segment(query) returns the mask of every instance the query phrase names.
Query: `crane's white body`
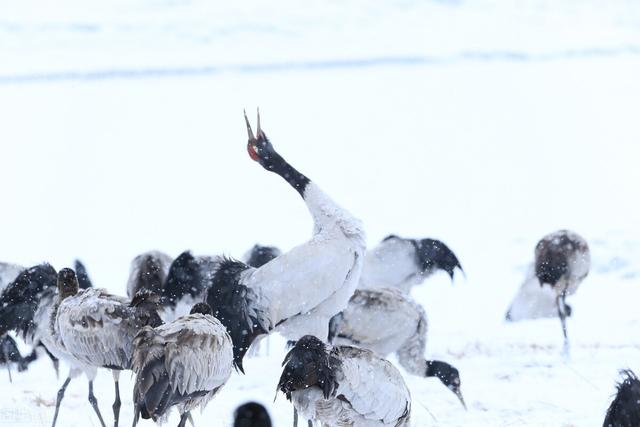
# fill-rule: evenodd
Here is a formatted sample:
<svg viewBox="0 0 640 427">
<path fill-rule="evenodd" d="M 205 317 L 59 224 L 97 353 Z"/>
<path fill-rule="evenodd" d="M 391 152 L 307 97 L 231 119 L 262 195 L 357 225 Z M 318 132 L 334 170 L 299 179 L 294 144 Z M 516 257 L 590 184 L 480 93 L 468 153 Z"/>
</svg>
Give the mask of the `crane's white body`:
<svg viewBox="0 0 640 427">
<path fill-rule="evenodd" d="M 333 350 L 342 363 L 337 369 L 336 378 L 338 386 L 333 397 L 326 400 L 318 386 L 292 392 L 291 396 L 294 406 L 303 418 L 321 422 L 323 426 L 333 427 L 346 426 L 361 427 L 408 426 L 410 422 L 411 400 L 410 393 L 400 373 L 391 363 L 368 350 L 351 347 L 339 347 Z"/>
<path fill-rule="evenodd" d="M 535 274 L 534 264 L 531 264 L 528 268 L 526 277 L 514 298 L 508 310 L 509 321 L 517 321 L 531 319 L 558 317 L 558 311 L 556 303 L 557 294 L 550 286 L 541 286 Z"/>
<path fill-rule="evenodd" d="M 416 375 L 424 376 L 426 371 L 425 353 L 427 333 L 427 321 L 426 314 L 422 306 L 396 288 L 392 289 L 358 289 L 350 300 L 347 308 L 342 312 L 334 343 L 338 345 L 352 345 L 371 350 L 383 357 L 393 353 L 397 354 L 400 364 L 409 372 Z"/>
<path fill-rule="evenodd" d="M 313 183 L 308 183 L 303 196 L 314 221 L 314 233 L 311 240 L 290 250 L 257 269 L 251 268 L 242 273 L 241 283 L 251 289 L 255 298 L 252 305 L 260 315 L 259 320 L 267 330 L 275 329 L 289 339 L 296 340 L 308 334 L 327 339 L 329 319 L 345 308 L 359 281 L 365 254 L 365 236 L 361 223 L 334 202 Z"/>
<path fill-rule="evenodd" d="M 358 288 L 366 289 L 371 288 L 398 288 L 407 294 L 413 286 L 422 283 L 427 276 L 420 273 L 420 269 L 416 261 L 415 247 L 409 240 L 401 239 L 389 239 L 382 242 L 375 247 L 367 251 L 365 256 L 364 265 Z"/>
</svg>

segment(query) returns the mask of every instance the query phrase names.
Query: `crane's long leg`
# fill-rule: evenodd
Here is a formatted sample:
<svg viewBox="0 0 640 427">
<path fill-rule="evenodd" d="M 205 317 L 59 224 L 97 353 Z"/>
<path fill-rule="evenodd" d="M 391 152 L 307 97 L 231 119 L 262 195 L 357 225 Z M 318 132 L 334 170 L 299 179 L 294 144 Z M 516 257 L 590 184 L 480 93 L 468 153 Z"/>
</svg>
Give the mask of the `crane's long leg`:
<svg viewBox="0 0 640 427">
<path fill-rule="evenodd" d="M 134 408 L 134 412 L 133 423 L 132 427 L 136 427 L 140 416 L 140 411 L 134 401 L 135 410 Z"/>
<path fill-rule="evenodd" d="M 11 368 L 10 366 L 11 362 L 9 356 L 9 352 L 5 345 L 3 345 L 3 354 L 7 369 L 9 380 L 10 383 L 12 383 L 12 379 Z"/>
<path fill-rule="evenodd" d="M 563 290 L 561 294 L 557 297 L 556 301 L 557 305 L 558 313 L 561 322 L 564 339 L 563 350 L 563 354 L 568 357 L 569 354 L 569 341 L 567 332 L 566 319 L 566 309 L 565 311 L 566 303 L 565 301 L 566 297 L 566 290 Z"/>
<path fill-rule="evenodd" d="M 71 380 L 71 375 L 67 377 L 67 378 L 60 389 L 58 390 L 57 395 L 56 404 L 53 421 L 52 423 L 52 427 L 55 427 L 57 420 L 58 415 L 61 402 L 64 396 L 66 389 L 69 384 Z"/>
<path fill-rule="evenodd" d="M 314 427 L 312 420 L 308 420 L 308 427 Z"/>
<path fill-rule="evenodd" d="M 195 427 L 195 424 L 193 418 L 190 411 L 189 413 L 188 411 L 187 416 L 188 414 L 188 420 L 190 423 L 192 427 Z"/>
<path fill-rule="evenodd" d="M 297 427 L 298 425 L 298 414 L 297 410 L 294 405 L 293 411 L 294 409 L 293 418 L 293 427 Z"/>
<path fill-rule="evenodd" d="M 113 369 L 112 372 L 113 377 L 115 386 L 115 398 L 114 402 L 112 406 L 114 415 L 114 427 L 118 427 L 120 410 L 121 406 L 121 402 L 119 388 L 119 382 L 120 370 Z"/>
<path fill-rule="evenodd" d="M 46 353 L 51 360 L 53 364 L 56 375 L 56 379 L 59 379 L 59 361 L 42 343 L 38 344 L 43 347 Z"/>
<path fill-rule="evenodd" d="M 178 427 L 185 427 L 186 425 L 187 420 L 189 417 L 189 412 L 186 412 L 181 415 L 180 421 L 178 425 Z"/>
<path fill-rule="evenodd" d="M 89 394 L 88 399 L 92 407 L 96 413 L 99 419 L 100 423 L 102 427 L 106 427 L 98 406 L 97 400 L 93 392 L 93 380 L 89 380 Z"/>
</svg>

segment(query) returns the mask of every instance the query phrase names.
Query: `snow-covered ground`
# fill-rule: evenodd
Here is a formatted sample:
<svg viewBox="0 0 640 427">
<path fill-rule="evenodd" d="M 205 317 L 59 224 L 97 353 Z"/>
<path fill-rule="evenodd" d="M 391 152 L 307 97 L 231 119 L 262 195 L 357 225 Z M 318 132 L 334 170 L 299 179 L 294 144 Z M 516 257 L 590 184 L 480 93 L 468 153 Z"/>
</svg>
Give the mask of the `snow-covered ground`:
<svg viewBox="0 0 640 427">
<path fill-rule="evenodd" d="M 30 265 L 47 259 L 60 269 L 81 256 L 96 284 L 124 295 L 129 261 L 142 250 L 159 249 L 174 255 L 188 248 L 197 253 L 241 255 L 256 242 L 288 248 L 308 238 L 312 223 L 299 196 L 277 177 L 267 173 L 248 159 L 242 109 L 261 108 L 264 128 L 281 154 L 365 222 L 371 246 L 390 233 L 443 239 L 458 255 L 468 276 L 451 286 L 443 273 L 413 291 L 429 315 L 428 357 L 447 360 L 460 369 L 469 412 L 462 410 L 454 395 L 435 380 L 407 377 L 413 396 L 414 426 L 592 426 L 601 424 L 620 368 L 640 369 L 640 223 L 639 218 L 640 4 L 631 1 L 503 2 L 494 1 L 294 2 L 234 2 L 121 0 L 105 3 L 69 0 L 51 3 L 0 1 L 0 181 L 2 185 L 0 260 Z M 575 312 L 568 325 L 573 347 L 570 363 L 560 357 L 562 335 L 557 319 L 507 324 L 501 319 L 523 278 L 538 238 L 558 228 L 572 228 L 586 237 L 592 247 L 593 271 L 570 302 Z M 202 415 L 193 415 L 198 426 L 228 426 L 233 408 L 250 398 L 266 403 L 279 427 L 291 423 L 291 408 L 282 395 L 272 404 L 284 352 L 280 339 L 271 340 L 270 355 L 247 360 L 246 376 L 236 375 Z M 45 358 L 9 383 L 0 376 L 0 426 L 48 426 L 59 382 Z M 70 385 L 59 417 L 60 427 L 98 425 L 86 400 L 87 382 L 79 378 Z M 104 416 L 110 420 L 113 387 L 110 375 L 101 373 L 95 386 Z M 130 423 L 132 410 L 130 399 L 123 399 L 122 426 Z M 131 380 L 123 374 L 123 395 L 130 396 Z"/>
</svg>

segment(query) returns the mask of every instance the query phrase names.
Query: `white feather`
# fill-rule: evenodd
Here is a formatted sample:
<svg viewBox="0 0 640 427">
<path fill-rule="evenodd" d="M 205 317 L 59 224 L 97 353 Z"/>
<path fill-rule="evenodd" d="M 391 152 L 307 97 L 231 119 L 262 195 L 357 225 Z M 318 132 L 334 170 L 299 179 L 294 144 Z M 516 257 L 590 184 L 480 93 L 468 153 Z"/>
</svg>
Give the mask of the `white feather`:
<svg viewBox="0 0 640 427">
<path fill-rule="evenodd" d="M 281 255 L 258 269 L 249 269 L 244 274 L 240 282 L 252 290 L 256 300 L 254 304 L 256 312 L 264 313 L 263 321 L 270 330 L 280 323 L 284 321 L 277 329 L 287 338 L 295 340 L 307 334 L 311 334 L 321 337 L 327 337 L 329 319 L 345 308 L 359 280 L 365 252 L 364 234 L 361 223 L 336 204 L 314 184 L 310 182 L 305 190 L 304 198 L 314 220 L 314 235 L 310 240 Z"/>
</svg>

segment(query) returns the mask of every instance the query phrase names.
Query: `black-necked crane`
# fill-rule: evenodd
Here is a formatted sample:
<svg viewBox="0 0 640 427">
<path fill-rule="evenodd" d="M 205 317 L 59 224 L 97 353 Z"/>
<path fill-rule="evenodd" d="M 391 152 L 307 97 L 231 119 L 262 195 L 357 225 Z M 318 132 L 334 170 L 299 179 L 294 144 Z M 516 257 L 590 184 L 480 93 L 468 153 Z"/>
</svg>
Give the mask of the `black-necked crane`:
<svg viewBox="0 0 640 427">
<path fill-rule="evenodd" d="M 460 388 L 461 382 L 458 370 L 446 362 L 435 360 L 425 360 L 424 354 L 426 346 L 428 325 L 426 314 L 422 306 L 396 288 L 391 289 L 359 289 L 355 291 L 346 309 L 331 320 L 329 340 L 332 344 L 357 346 L 371 350 L 383 357 L 395 353 L 401 366 L 410 374 L 425 377 L 436 377 L 450 390 L 456 395 L 462 404 L 466 408 Z"/>
<path fill-rule="evenodd" d="M 235 410 L 233 427 L 272 427 L 271 419 L 268 412 L 264 406 L 256 402 L 249 402 L 240 406 Z"/>
<path fill-rule="evenodd" d="M 191 411 L 196 408 L 203 408 L 218 392 L 228 380 L 233 369 L 233 345 L 230 337 L 225 328 L 212 314 L 211 308 L 205 303 L 195 304 L 189 314 L 155 328 L 148 326 L 139 331 L 134 341 L 133 368 L 137 375 L 134 390 L 134 427 L 136 426 L 140 416 L 145 419 L 160 421 L 167 417 L 171 408 L 176 407 L 180 414 L 179 427 L 184 427 Z"/>
<path fill-rule="evenodd" d="M 143 291 L 139 292 L 130 303 L 127 299 L 113 295 L 102 289 L 91 288 L 80 290 L 76 275 L 73 270 L 66 268 L 59 271 L 57 282 L 58 292 L 52 317 L 52 334 L 73 357 L 90 367 L 97 368 L 106 368 L 112 371 L 115 387 L 115 400 L 112 406 L 114 415 L 114 427 L 118 425 L 121 402 L 119 388 L 119 375 L 122 370 L 132 369 L 133 339 L 141 327 L 145 326 L 151 321 L 153 326 L 158 326 L 159 318 L 154 312 L 157 308 L 157 295 Z M 149 302 L 145 303 L 146 298 L 150 298 Z"/>
<path fill-rule="evenodd" d="M 633 371 L 629 370 L 621 370 L 622 380 L 617 385 L 617 392 L 607 411 L 603 427 L 636 427 L 640 426 L 640 381 Z"/>
<path fill-rule="evenodd" d="M 377 246 L 367 251 L 360 281 L 358 288 L 398 288 L 407 294 L 413 286 L 421 283 L 427 278 L 439 270 L 445 271 L 453 281 L 455 269 L 463 270 L 457 257 L 449 247 L 439 240 L 427 238 L 421 239 L 402 238 L 395 235 L 389 235 Z"/>
<path fill-rule="evenodd" d="M 369 350 L 348 346 L 330 347 L 314 336 L 305 336 L 298 340 L 293 348 L 286 356 L 283 363 L 284 367 L 278 386 L 279 390 L 285 394 L 299 414 L 311 423 L 317 421 L 324 426 L 336 427 L 341 426 L 397 427 L 410 425 L 411 399 L 410 393 L 400 373 L 391 363 Z"/>
<path fill-rule="evenodd" d="M 568 230 L 560 230 L 544 236 L 537 244 L 535 248 L 535 257 L 522 290 L 516 297 L 506 316 L 507 320 L 515 320 L 521 317 L 545 317 L 540 315 L 535 316 L 531 314 L 531 308 L 527 308 L 528 303 L 537 308 L 538 312 L 549 313 L 549 300 L 553 299 L 557 315 L 560 319 L 564 338 L 564 354 L 568 356 L 569 348 L 569 342 L 566 324 L 566 318 L 570 315 L 572 310 L 566 303 L 566 297 L 575 293 L 580 284 L 589 273 L 590 263 L 590 251 L 586 240 L 576 233 Z M 551 296 L 547 290 L 536 292 L 529 289 L 535 283 L 542 288 L 547 284 L 552 292 Z"/>
<path fill-rule="evenodd" d="M 301 195 L 313 219 L 314 231 L 311 239 L 270 261 L 259 268 L 253 268 L 242 262 L 225 258 L 218 259 L 207 301 L 213 309 L 215 316 L 227 327 L 234 344 L 234 361 L 242 371 L 242 360 L 247 350 L 256 337 L 276 330 L 290 340 L 296 340 L 305 335 L 312 334 L 327 339 L 329 319 L 345 308 L 359 280 L 365 249 L 365 237 L 361 223 L 334 201 L 307 177 L 295 169 L 276 151 L 260 126 L 260 116 L 255 137 L 245 114 L 249 138 L 247 146 L 249 156 L 267 170 L 280 176 Z"/>
<path fill-rule="evenodd" d="M 13 329 L 27 341 L 34 344 L 41 343 L 49 353 L 69 365 L 69 374 L 57 394 L 55 411 L 52 424 L 55 427 L 61 403 L 67 387 L 72 379 L 83 373 L 87 376 L 89 384 L 89 391 L 88 400 L 99 418 L 101 426 L 105 427 L 93 390 L 93 382 L 97 373 L 96 368 L 83 362 L 70 353 L 59 340 L 52 327 L 52 321 L 55 317 L 58 297 L 57 282 L 57 272 L 48 264 L 42 264 L 24 270 L 0 295 L 0 334 Z"/>
</svg>

